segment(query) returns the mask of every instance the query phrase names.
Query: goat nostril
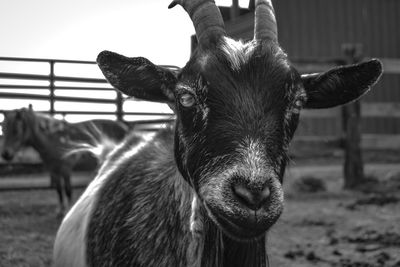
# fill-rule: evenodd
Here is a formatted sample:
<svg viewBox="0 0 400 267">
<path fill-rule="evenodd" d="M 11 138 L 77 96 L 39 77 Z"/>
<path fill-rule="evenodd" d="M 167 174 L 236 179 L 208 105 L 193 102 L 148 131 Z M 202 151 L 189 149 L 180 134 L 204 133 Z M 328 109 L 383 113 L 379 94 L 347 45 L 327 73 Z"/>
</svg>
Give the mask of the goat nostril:
<svg viewBox="0 0 400 267">
<path fill-rule="evenodd" d="M 267 199 L 268 199 L 270 195 L 270 191 L 269 187 L 265 187 L 260 193 L 260 196 L 263 202 Z"/>
<path fill-rule="evenodd" d="M 265 187 L 262 191 L 258 190 L 252 190 L 242 184 L 237 184 L 233 186 L 233 191 L 236 196 L 240 202 L 241 202 L 251 209 L 253 210 L 257 210 L 261 208 L 262 204 L 264 204 L 269 197 L 270 195 L 270 191 L 268 187 Z"/>
</svg>

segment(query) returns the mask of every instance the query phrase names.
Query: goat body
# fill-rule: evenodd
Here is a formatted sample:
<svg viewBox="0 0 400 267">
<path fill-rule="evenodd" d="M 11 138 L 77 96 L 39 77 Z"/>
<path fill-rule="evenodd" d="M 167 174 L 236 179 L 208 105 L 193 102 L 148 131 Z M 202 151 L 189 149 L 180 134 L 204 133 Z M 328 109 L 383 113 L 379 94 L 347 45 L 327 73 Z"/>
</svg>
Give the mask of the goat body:
<svg viewBox="0 0 400 267">
<path fill-rule="evenodd" d="M 276 23 L 271 0 L 255 0 L 255 38 L 248 42 L 236 41 L 226 36 L 222 16 L 212 0 L 174 0 L 170 7 L 180 4 L 192 18 L 199 44 L 184 68 L 174 71 L 156 65 L 142 57 L 129 58 L 109 51 L 100 52 L 97 62 L 108 81 L 121 92 L 139 99 L 167 103 L 176 113 L 175 127 L 162 130 L 150 141 L 137 145 L 129 139 L 109 155 L 95 179 L 62 223 L 56 239 L 55 256 L 56 266 L 133 266 L 262 267 L 267 265 L 266 246 L 266 234 L 282 214 L 284 200 L 282 182 L 288 158 L 287 154 L 290 142 L 298 125 L 300 111 L 304 108 L 329 108 L 353 101 L 364 95 L 382 74 L 382 65 L 377 59 L 354 65 L 338 67 L 324 73 L 300 75 L 278 44 Z"/>
<path fill-rule="evenodd" d="M 145 141 L 138 144 L 135 136 L 130 137 L 110 155 L 86 191 L 65 218 L 58 232 L 56 241 L 62 241 L 63 245 L 56 242 L 54 255 L 56 266 L 74 266 L 78 267 L 93 266 L 265 266 L 265 237 L 246 242 L 239 242 L 228 237 L 208 218 L 207 211 L 196 202 L 196 193 L 182 177 L 177 168 L 173 153 L 173 129 L 169 128 L 159 132 L 151 141 Z"/>
</svg>

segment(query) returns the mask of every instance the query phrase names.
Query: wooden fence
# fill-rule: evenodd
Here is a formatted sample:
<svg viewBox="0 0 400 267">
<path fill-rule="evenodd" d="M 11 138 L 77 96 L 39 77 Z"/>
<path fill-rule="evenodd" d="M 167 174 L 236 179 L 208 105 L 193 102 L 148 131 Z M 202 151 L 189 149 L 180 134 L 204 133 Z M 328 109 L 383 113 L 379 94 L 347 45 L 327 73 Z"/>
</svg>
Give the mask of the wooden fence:
<svg viewBox="0 0 400 267">
<path fill-rule="evenodd" d="M 334 109 L 316 110 L 303 110 L 301 114 L 301 122 L 296 137 L 297 141 L 321 142 L 339 144 L 336 141 L 342 137 L 343 131 L 342 124 L 343 126 L 343 113 L 342 108 L 332 108 Z M 377 119 L 384 118 L 390 118 L 394 119 L 393 129 L 400 133 L 400 102 L 376 102 L 368 101 L 368 102 L 361 100 L 361 106 L 362 128 L 366 128 L 369 118 L 373 118 Z M 385 133 L 373 134 L 367 134 L 363 133 L 362 138 L 362 147 L 374 149 L 385 149 L 400 150 L 400 134 Z M 339 59 L 316 59 L 298 60 L 294 59 L 294 64 L 301 73 L 309 73 L 325 71 L 338 65 L 345 64 L 346 61 Z M 384 75 L 400 75 L 400 59 L 386 58 L 380 58 L 383 64 L 384 70 Z M 316 134 L 306 128 L 315 121 L 317 121 L 322 124 L 326 122 L 331 125 L 326 125 L 326 135 L 320 133 Z M 394 88 L 391 90 L 400 90 L 400 88 Z"/>
<path fill-rule="evenodd" d="M 392 0 L 289 0 L 273 0 L 279 35 L 279 42 L 285 51 L 295 63 L 304 61 L 309 62 L 301 71 L 306 72 L 320 71 L 337 64 L 334 59 L 345 59 L 342 48 L 343 44 L 356 44 L 362 46 L 364 56 L 382 59 L 385 71 L 383 77 L 373 90 L 362 99 L 361 111 L 362 115 L 361 126 L 363 133 L 363 147 L 399 149 L 400 145 L 398 138 L 400 134 L 400 85 L 399 64 L 400 52 L 399 48 L 400 36 L 397 31 L 400 20 L 398 13 L 400 6 L 400 1 Z M 306 110 L 302 112 L 302 119 L 296 134 L 298 139 L 319 140 L 333 140 L 343 135 L 342 108 L 314 111 Z M 246 40 L 252 39 L 254 31 L 254 11 L 240 9 L 239 11 L 225 12 L 224 20 L 228 35 Z M 326 60 L 333 62 L 333 64 L 325 64 Z M 251 0 L 250 7 L 255 3 Z M 234 4 L 232 9 L 237 9 Z"/>
</svg>

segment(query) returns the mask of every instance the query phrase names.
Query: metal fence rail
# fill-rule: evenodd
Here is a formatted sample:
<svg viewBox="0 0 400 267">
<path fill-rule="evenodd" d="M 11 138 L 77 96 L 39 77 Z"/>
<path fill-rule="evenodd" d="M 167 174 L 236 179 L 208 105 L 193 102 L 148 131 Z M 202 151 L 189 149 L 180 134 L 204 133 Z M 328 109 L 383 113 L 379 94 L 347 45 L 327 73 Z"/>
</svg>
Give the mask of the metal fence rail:
<svg viewBox="0 0 400 267">
<path fill-rule="evenodd" d="M 55 90 L 86 90 L 95 92 L 98 91 L 115 91 L 112 87 L 108 86 L 105 79 L 97 78 L 58 76 L 55 73 L 55 68 L 57 64 L 78 64 L 95 65 L 96 63 L 92 61 L 64 60 L 50 59 L 20 58 L 0 57 L 0 62 L 4 61 L 25 62 L 44 62 L 49 64 L 49 74 L 45 75 L 18 73 L 0 72 L 0 79 L 10 79 L 24 81 L 46 81 L 49 85 L 21 84 L 4 84 L 0 82 L 0 98 L 13 99 L 19 99 L 42 100 L 49 101 L 50 105 L 49 110 L 43 111 L 52 115 L 113 115 L 119 120 L 123 120 L 125 116 L 129 115 L 138 116 L 149 116 L 144 120 L 137 120 L 136 124 L 157 124 L 171 121 L 173 113 L 147 112 L 129 112 L 124 110 L 123 103 L 126 99 L 118 92 L 115 98 L 109 99 L 92 97 L 66 96 L 56 96 Z M 301 73 L 309 73 L 325 71 L 339 65 L 347 63 L 343 58 L 312 58 L 304 59 L 298 58 L 291 61 Z M 384 102 L 385 103 L 373 102 L 365 102 L 362 106 L 362 115 L 373 118 L 380 117 L 400 118 L 400 107 L 399 103 Z M 310 125 L 316 121 L 320 121 L 336 120 L 336 125 L 340 125 L 341 109 L 314 110 L 305 110 L 302 113 L 303 125 Z M 84 111 L 56 109 L 54 104 L 57 101 L 76 103 L 94 103 L 111 104 L 116 106 L 115 111 L 95 110 Z M 397 140 L 399 136 L 387 135 L 381 139 L 382 135 L 369 134 L 365 136 L 364 140 L 368 146 L 386 147 L 388 145 L 379 140 L 396 140 L 391 143 L 400 148 L 400 141 Z M 385 74 L 400 74 L 400 59 L 385 58 L 380 60 L 383 62 Z M 326 140 L 330 138 L 337 138 L 338 130 L 332 131 L 333 135 L 316 136 L 312 135 L 300 128 L 298 132 L 298 136 L 308 139 L 312 137 Z M 49 90 L 49 95 L 40 95 L 29 93 L 29 89 L 40 89 Z M 77 85 L 56 85 L 56 82 L 64 82 L 77 83 Z M 180 69 L 175 66 L 169 66 L 163 65 L 175 71 Z M 2 88 L 15 90 L 15 92 L 2 92 Z M 156 129 L 148 127 L 149 131 Z M 166 119 L 159 119 L 163 115 Z M 89 86 L 81 85 L 85 84 Z"/>
<path fill-rule="evenodd" d="M 73 77 L 71 76 L 59 76 L 55 74 L 56 64 L 96 65 L 96 62 L 92 61 L 69 60 L 53 59 L 24 58 L 6 57 L 0 57 L 0 62 L 40 62 L 49 64 L 49 73 L 45 75 L 21 73 L 0 72 L 0 79 L 4 80 L 30 81 L 38 81 L 47 82 L 49 85 L 19 84 L 7 84 L 0 82 L 0 97 L 4 99 L 18 99 L 41 100 L 49 101 L 50 105 L 50 109 L 43 112 L 53 115 L 59 114 L 66 115 L 114 115 L 119 120 L 123 120 L 125 115 L 158 116 L 172 116 L 173 114 L 154 112 L 128 112 L 124 110 L 123 103 L 126 99 L 118 91 L 115 98 L 80 97 L 78 96 L 56 96 L 56 90 L 84 90 L 96 92 L 97 91 L 117 91 L 110 86 L 104 86 L 108 84 L 107 80 L 103 78 Z M 56 101 L 76 103 L 84 103 L 111 104 L 115 105 L 115 111 L 89 111 L 63 110 L 58 110 L 54 107 Z M 32 89 L 48 90 L 48 95 L 44 94 L 33 94 L 28 91 Z M 62 82 L 77 83 L 77 85 L 59 86 L 55 84 L 58 82 Z M 174 71 L 180 70 L 178 67 L 170 65 L 161 65 Z M 151 123 L 152 120 L 140 120 L 136 123 Z M 11 89 L 16 92 L 4 92 L 1 89 Z M 158 123 L 170 121 L 170 119 L 164 120 L 157 120 Z M 98 84 L 102 86 L 96 86 Z"/>
<path fill-rule="evenodd" d="M 20 81 L 47 81 L 49 85 L 19 84 L 15 84 L 9 85 L 0 83 L 0 98 L 13 99 L 46 100 L 50 102 L 50 109 L 44 112 L 54 115 L 60 114 L 65 115 L 69 114 L 74 115 L 114 115 L 118 120 L 123 120 L 125 115 L 138 115 L 154 117 L 150 119 L 134 121 L 138 124 L 149 125 L 158 125 L 172 120 L 173 113 L 168 114 L 157 112 L 128 112 L 124 110 L 123 105 L 124 98 L 119 92 L 115 98 L 110 99 L 73 96 L 56 96 L 55 90 L 87 90 L 95 92 L 98 91 L 115 91 L 112 87 L 103 87 L 94 85 L 86 86 L 79 85 L 57 86 L 55 82 L 73 82 L 81 84 L 98 84 L 104 86 L 108 82 L 104 79 L 80 77 L 57 76 L 54 72 L 55 63 L 92 64 L 96 62 L 86 61 L 43 59 L 12 58 L 0 57 L 0 61 L 12 61 L 45 62 L 49 63 L 49 75 L 43 75 L 0 72 L 0 79 L 12 79 Z M 296 59 L 292 62 L 301 73 L 306 73 L 321 72 L 346 63 L 343 59 L 327 59 L 315 58 L 313 59 Z M 397 103 L 362 103 L 362 114 L 366 116 L 379 117 L 395 116 L 400 118 L 400 105 Z M 367 135 L 363 134 L 363 147 L 383 149 L 400 149 L 400 137 L 393 135 Z M 73 103 L 99 103 L 112 104 L 116 106 L 115 111 L 86 111 L 66 110 L 56 109 L 54 105 L 56 101 L 63 101 Z M 300 144 L 306 142 L 314 147 L 326 146 L 331 148 L 340 146 L 340 140 L 341 136 L 315 136 L 301 135 L 301 130 L 299 135 L 296 136 L 294 144 Z M 20 184 L 14 184 L 4 180 L 0 187 L 0 191 L 19 190 L 51 189 L 47 184 L 47 179 L 39 179 L 38 181 Z M 302 120 L 313 119 L 320 119 L 325 120 L 331 118 L 341 120 L 341 109 L 317 110 L 319 111 L 305 110 L 302 113 Z M 400 74 L 400 59 L 385 59 L 381 60 L 384 64 L 385 74 Z M 38 95 L 28 92 L 35 89 L 49 90 L 49 95 Z M 12 89 L 16 92 L 2 92 L 2 89 Z M 143 130 L 153 131 L 156 129 L 149 126 Z M 163 119 L 159 119 L 158 116 L 172 116 L 169 118 Z M 74 185 L 80 187 L 87 185 L 85 184 L 75 183 Z M 175 70 L 179 69 L 173 66 L 164 66 Z"/>
</svg>

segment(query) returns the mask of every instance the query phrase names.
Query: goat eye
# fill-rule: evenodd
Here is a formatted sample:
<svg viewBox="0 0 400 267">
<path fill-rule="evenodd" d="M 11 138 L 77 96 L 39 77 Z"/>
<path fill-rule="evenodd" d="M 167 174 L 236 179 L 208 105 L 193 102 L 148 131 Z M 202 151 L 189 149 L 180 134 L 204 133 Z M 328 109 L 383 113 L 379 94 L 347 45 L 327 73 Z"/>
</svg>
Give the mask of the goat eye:
<svg viewBox="0 0 400 267">
<path fill-rule="evenodd" d="M 195 99 L 193 95 L 189 94 L 184 94 L 180 96 L 179 100 L 182 106 L 187 107 L 192 107 L 195 103 Z"/>
</svg>

